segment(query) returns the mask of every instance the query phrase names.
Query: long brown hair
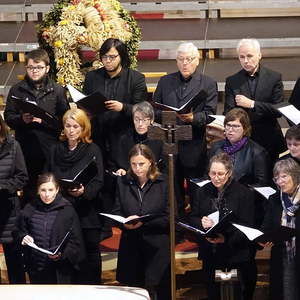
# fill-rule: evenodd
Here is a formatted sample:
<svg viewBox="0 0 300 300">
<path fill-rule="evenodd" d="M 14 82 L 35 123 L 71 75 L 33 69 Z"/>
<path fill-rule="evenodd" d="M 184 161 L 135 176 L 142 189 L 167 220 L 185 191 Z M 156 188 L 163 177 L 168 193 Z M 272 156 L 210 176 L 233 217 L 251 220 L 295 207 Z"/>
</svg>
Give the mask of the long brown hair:
<svg viewBox="0 0 300 300">
<path fill-rule="evenodd" d="M 129 155 L 129 163 L 132 157 L 140 155 L 143 156 L 150 161 L 151 164 L 149 169 L 148 172 L 147 177 L 151 180 L 155 180 L 160 174 L 160 173 L 157 166 L 155 161 L 155 157 L 153 153 L 149 147 L 143 144 L 137 144 L 130 150 Z M 136 176 L 131 168 L 131 164 L 128 171 L 128 174 L 134 177 Z"/>
<path fill-rule="evenodd" d="M 2 143 L 7 139 L 8 135 L 8 128 L 4 120 L 3 119 L 2 115 L 0 113 L 0 128 L 1 126 L 0 131 L 0 143 Z"/>
</svg>

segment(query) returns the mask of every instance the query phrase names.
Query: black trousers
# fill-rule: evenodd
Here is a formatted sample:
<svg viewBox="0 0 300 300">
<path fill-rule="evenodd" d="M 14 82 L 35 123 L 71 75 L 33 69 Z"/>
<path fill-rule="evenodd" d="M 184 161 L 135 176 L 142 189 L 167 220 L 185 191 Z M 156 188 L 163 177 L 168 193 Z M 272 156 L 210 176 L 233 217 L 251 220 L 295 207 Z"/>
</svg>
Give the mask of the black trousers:
<svg viewBox="0 0 300 300">
<path fill-rule="evenodd" d="M 83 236 L 86 252 L 86 258 L 80 265 L 80 270 L 76 274 L 76 283 L 81 284 L 87 284 L 94 285 L 101 284 L 102 263 L 101 259 L 101 255 L 99 246 L 101 230 L 97 228 L 88 229 L 82 228 Z"/>
<path fill-rule="evenodd" d="M 6 261 L 8 275 L 9 283 L 12 284 L 26 284 L 24 265 L 23 259 L 20 246 L 16 245 L 13 241 L 12 243 L 2 244 L 5 258 L 5 263 Z"/>
</svg>

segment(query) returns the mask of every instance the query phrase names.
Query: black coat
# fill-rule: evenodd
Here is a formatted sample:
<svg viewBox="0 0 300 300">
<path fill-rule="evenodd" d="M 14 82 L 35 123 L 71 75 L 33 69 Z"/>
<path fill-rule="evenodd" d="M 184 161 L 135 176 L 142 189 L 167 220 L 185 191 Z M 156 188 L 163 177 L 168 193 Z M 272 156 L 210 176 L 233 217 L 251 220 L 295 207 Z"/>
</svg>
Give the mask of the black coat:
<svg viewBox="0 0 300 300">
<path fill-rule="evenodd" d="M 12 102 L 12 97 L 14 96 L 29 101 L 35 101 L 37 105 L 60 119 L 65 112 L 69 107 L 68 102 L 67 104 L 65 89 L 46 77 L 43 87 L 38 91 L 25 79 L 16 84 L 10 90 L 7 99 L 4 115 L 5 120 L 9 127 L 15 130 L 16 140 L 20 143 L 29 171 L 36 160 L 40 160 L 40 167 L 41 169 L 36 172 L 39 174 L 43 166 L 46 155 L 47 156 L 49 149 L 58 139 L 61 129 L 54 129 L 50 127 L 44 122 L 40 124 L 34 122 L 27 124 L 23 121 L 21 112 L 16 108 Z"/>
<path fill-rule="evenodd" d="M 277 243 L 273 246 L 271 250 L 270 269 L 270 299 L 275 300 L 280 300 L 285 299 L 283 296 L 283 261 L 282 252 L 286 244 L 282 243 Z M 283 210 L 280 197 L 280 193 L 278 190 L 277 193 L 270 196 L 269 201 L 268 200 L 269 205 L 266 214 L 262 227 L 262 231 L 267 231 L 275 229 L 281 225 L 281 219 Z M 295 227 L 296 229 L 296 259 L 295 257 L 296 265 L 296 278 L 297 286 L 300 287 L 300 251 L 299 253 L 300 245 L 300 213 L 299 209 L 296 213 Z"/>
<path fill-rule="evenodd" d="M 13 241 L 12 232 L 15 228 L 15 223 L 20 211 L 20 201 L 16 191 L 21 190 L 28 180 L 26 167 L 23 155 L 20 147 L 17 141 L 10 136 L 4 143 L 0 145 L 0 197 L 1 201 L 0 218 L 0 243 L 9 243 Z"/>
<path fill-rule="evenodd" d="M 151 140 L 147 138 L 147 134 L 145 135 L 138 135 L 134 129 L 129 129 L 126 133 L 122 134 L 119 139 L 115 140 L 111 146 L 109 168 L 110 170 L 115 171 L 121 168 L 127 171 L 129 168 L 129 161 L 128 157 L 130 151 L 135 144 L 143 144 L 149 147 L 152 151 L 155 157 L 156 162 L 159 162 L 159 167 L 164 166 L 163 161 L 164 161 L 163 156 L 163 142 L 160 140 Z"/>
<path fill-rule="evenodd" d="M 60 143 L 52 147 L 49 154 L 47 163 L 44 171 L 53 172 L 58 179 L 63 178 L 72 178 L 90 162 L 94 156 L 96 158 L 96 162 L 98 169 L 98 174 L 84 187 L 85 189 L 83 195 L 77 198 L 70 195 L 66 192 L 63 192 L 64 197 L 72 203 L 79 216 L 82 228 L 99 228 L 100 224 L 98 214 L 101 204 L 101 197 L 100 192 L 103 185 L 103 165 L 101 152 L 97 145 L 93 144 L 86 144 L 80 143 L 74 151 L 69 151 L 68 146 L 66 142 L 60 142 Z"/>
<path fill-rule="evenodd" d="M 299 77 L 296 82 L 291 95 L 289 99 L 290 104 L 294 105 L 299 111 L 300 109 L 300 77 Z"/>
<path fill-rule="evenodd" d="M 105 150 L 105 145 L 103 145 L 104 141 L 110 143 L 112 139 L 116 139 L 120 132 L 124 132 L 130 126 L 132 118 L 131 112 L 133 104 L 146 100 L 146 96 L 147 90 L 144 75 L 137 71 L 125 68 L 124 67 L 117 76 L 111 79 L 105 70 L 105 68 L 101 68 L 87 73 L 84 84 L 83 91 L 87 95 L 99 90 L 103 95 L 109 99 L 119 101 L 123 103 L 123 110 L 120 112 L 108 111 L 92 119 L 92 134 L 94 142 L 100 146 L 102 150 Z M 112 95 L 108 88 L 108 83 L 112 83 L 116 81 L 117 82 L 112 90 Z"/>
<path fill-rule="evenodd" d="M 201 100 L 193 111 L 194 120 L 192 121 L 193 137 L 191 141 L 179 141 L 179 158 L 183 166 L 191 168 L 195 168 L 200 163 L 204 161 L 206 154 L 205 127 L 209 120 L 208 115 L 216 113 L 218 95 L 216 82 L 212 79 L 196 71 L 192 76 L 184 93 L 181 97 L 178 88 L 182 83 L 180 72 L 169 74 L 160 79 L 154 95 L 154 101 L 160 103 L 175 107 L 179 107 L 198 94 L 202 89 L 207 93 L 207 97 Z M 159 112 L 157 112 L 158 121 L 160 122 Z M 183 123 L 178 120 L 178 124 L 182 125 Z"/>
<path fill-rule="evenodd" d="M 277 159 L 279 154 L 286 150 L 286 144 L 279 124 L 276 119 L 281 117 L 281 113 L 273 106 L 283 101 L 283 86 L 281 78 L 281 74 L 261 66 L 260 65 L 259 72 L 258 81 L 254 97 L 255 105 L 253 109 L 246 109 L 250 118 L 252 129 L 251 138 L 267 150 L 271 159 L 272 163 Z M 235 101 L 235 97 L 237 94 L 241 94 L 251 99 L 251 94 L 248 83 L 248 76 L 245 70 L 242 70 L 237 73 L 227 78 L 226 77 L 225 94 L 225 99 L 224 114 L 236 106 Z"/>
<path fill-rule="evenodd" d="M 234 155 L 234 159 L 233 176 L 235 180 L 241 183 L 246 185 L 257 186 L 268 186 L 270 183 L 270 165 L 269 158 L 268 154 L 265 149 L 250 139 L 249 139 L 247 143 L 237 152 Z M 211 148 L 209 154 L 209 158 L 223 151 L 225 140 L 221 140 L 214 143 Z"/>
<path fill-rule="evenodd" d="M 57 212 L 51 232 L 50 241 L 50 249 L 58 246 L 61 242 L 67 233 L 71 228 L 71 234 L 62 250 L 62 254 L 61 259 L 55 262 L 58 283 L 70 283 L 70 279 L 72 270 L 71 266 L 74 268 L 78 268 L 78 264 L 84 259 L 85 255 L 81 230 L 78 217 L 70 202 L 63 198 L 58 194 L 53 202 L 48 206 L 50 211 L 56 210 Z M 23 239 L 27 234 L 35 238 L 32 235 L 31 227 L 32 217 L 35 211 L 45 209 L 45 206 L 39 198 L 31 203 L 27 204 L 21 213 L 17 223 L 17 230 L 13 233 L 18 243 L 21 243 Z M 23 248 L 27 250 L 27 267 L 30 272 L 34 272 L 34 262 L 36 258 L 35 250 L 26 246 Z"/>
<path fill-rule="evenodd" d="M 128 230 L 123 228 L 118 255 L 117 280 L 124 284 L 135 285 L 154 286 L 158 285 L 170 262 L 169 241 L 168 195 L 167 180 L 162 174 L 154 181 L 148 181 L 142 192 L 142 202 L 139 196 L 138 187 L 134 179 L 127 175 L 122 177 L 118 178 L 116 195 L 116 201 L 114 209 L 112 213 L 126 217 L 133 215 L 155 214 L 160 215 L 144 223 L 140 228 L 133 230 Z"/>
<path fill-rule="evenodd" d="M 210 243 L 205 239 L 201 238 L 199 242 L 199 257 L 212 264 L 215 268 L 226 267 L 237 267 L 240 263 L 252 261 L 254 257 L 254 248 L 245 235 L 230 225 L 223 233 L 225 237 L 225 243 L 214 245 Z M 227 208 L 233 211 L 234 217 L 234 222 L 253 227 L 254 219 L 254 207 L 253 194 L 249 189 L 235 181 L 232 181 L 227 187 L 224 196 Z M 213 202 L 217 197 L 217 190 L 212 183 L 209 183 L 198 189 L 197 194 L 190 217 L 191 224 L 203 230 L 201 222 L 202 217 L 210 214 L 217 210 L 213 206 Z"/>
</svg>

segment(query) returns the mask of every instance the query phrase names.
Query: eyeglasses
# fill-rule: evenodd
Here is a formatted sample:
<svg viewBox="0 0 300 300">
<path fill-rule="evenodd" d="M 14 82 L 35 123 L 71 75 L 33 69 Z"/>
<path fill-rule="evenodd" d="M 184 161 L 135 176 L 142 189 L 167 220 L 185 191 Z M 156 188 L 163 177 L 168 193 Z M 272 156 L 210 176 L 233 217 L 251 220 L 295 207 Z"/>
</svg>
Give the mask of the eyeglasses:
<svg viewBox="0 0 300 300">
<path fill-rule="evenodd" d="M 286 181 L 288 180 L 290 175 L 286 174 L 282 174 L 284 175 L 279 175 L 274 177 L 273 180 L 276 184 L 280 181 L 284 182 L 288 182 Z"/>
<path fill-rule="evenodd" d="M 115 55 L 105 55 L 101 56 L 101 60 L 108 60 L 109 58 L 110 61 L 114 61 L 119 55 L 119 54 Z"/>
<path fill-rule="evenodd" d="M 234 130 L 235 131 L 242 127 L 241 125 L 233 124 L 228 124 L 228 122 L 225 126 L 225 129 L 229 130 L 230 129 Z"/>
<path fill-rule="evenodd" d="M 26 66 L 26 68 L 27 70 L 33 72 L 31 71 L 36 71 L 40 72 L 41 71 L 45 68 L 47 67 L 45 66 L 35 66 L 37 67 L 31 66 Z"/>
<path fill-rule="evenodd" d="M 151 119 L 149 118 L 142 119 L 138 118 L 134 118 L 134 122 L 139 124 L 140 123 L 150 123 Z"/>
<path fill-rule="evenodd" d="M 197 57 L 177 57 L 177 62 L 182 63 L 187 62 L 185 63 L 189 64 Z"/>
<path fill-rule="evenodd" d="M 225 172 L 227 173 L 219 172 L 209 172 L 209 176 L 214 178 L 215 177 L 219 177 L 217 178 L 222 179 L 224 178 L 228 175 L 229 171 Z"/>
</svg>

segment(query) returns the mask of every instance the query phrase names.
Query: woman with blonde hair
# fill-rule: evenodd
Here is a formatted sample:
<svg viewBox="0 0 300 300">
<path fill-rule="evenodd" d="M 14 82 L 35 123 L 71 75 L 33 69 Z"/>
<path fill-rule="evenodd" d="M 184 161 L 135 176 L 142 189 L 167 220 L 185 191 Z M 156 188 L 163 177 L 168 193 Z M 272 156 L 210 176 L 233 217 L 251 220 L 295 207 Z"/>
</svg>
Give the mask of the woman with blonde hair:
<svg viewBox="0 0 300 300">
<path fill-rule="evenodd" d="M 98 213 L 100 210 L 100 193 L 103 183 L 103 168 L 102 155 L 100 150 L 96 144 L 92 143 L 91 136 L 91 126 L 90 121 L 86 114 L 83 110 L 77 108 L 68 110 L 63 117 L 63 132 L 60 138 L 61 142 L 51 148 L 49 158 L 45 170 L 54 173 L 58 179 L 71 179 L 94 160 L 97 167 L 97 174 L 85 185 L 81 184 L 76 187 L 65 189 L 62 192 L 64 197 L 72 203 L 79 216 L 83 233 L 87 256 L 87 260 L 82 263 L 80 273 L 78 277 L 78 283 L 85 284 L 99 284 L 101 280 L 101 262 L 99 248 L 100 230 L 101 228 Z"/>
</svg>

